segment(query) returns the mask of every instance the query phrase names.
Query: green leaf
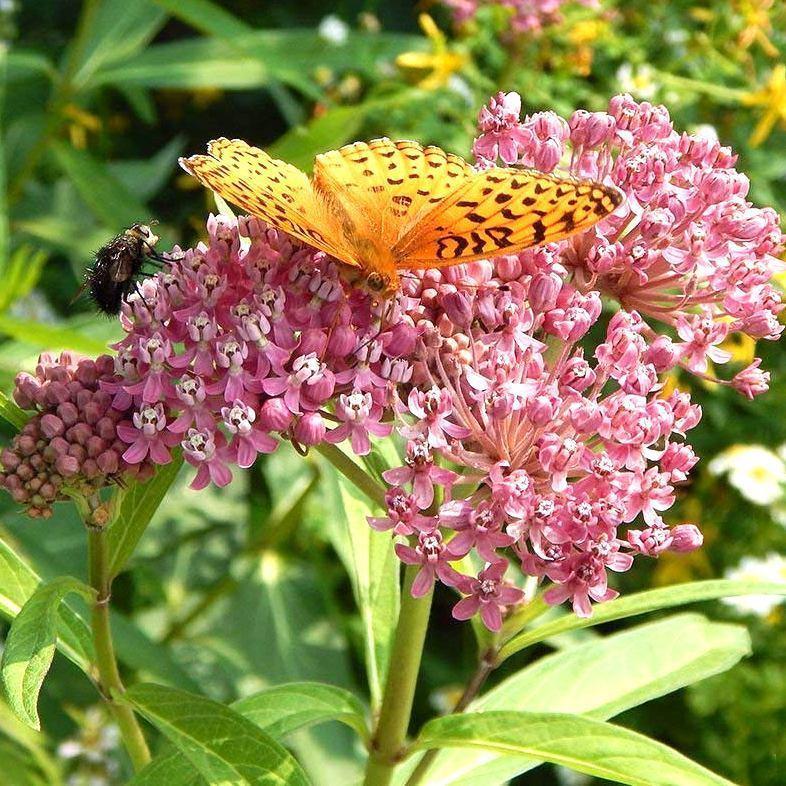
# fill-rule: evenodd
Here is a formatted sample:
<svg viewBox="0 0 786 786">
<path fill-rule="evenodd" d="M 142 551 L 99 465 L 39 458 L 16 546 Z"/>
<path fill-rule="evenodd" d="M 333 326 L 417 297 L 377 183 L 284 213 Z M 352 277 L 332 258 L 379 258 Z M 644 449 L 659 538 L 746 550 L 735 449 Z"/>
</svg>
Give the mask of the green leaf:
<svg viewBox="0 0 786 786">
<path fill-rule="evenodd" d="M 272 80 L 291 85 L 301 90 L 315 90 L 314 72 L 320 65 L 338 71 L 348 70 L 372 76 L 377 75 L 384 63 L 391 63 L 400 52 L 423 47 L 422 37 L 388 33 L 373 34 L 351 31 L 343 45 L 329 44 L 314 30 L 258 30 L 248 34 L 233 36 L 230 41 L 219 38 L 203 38 L 153 45 L 138 55 L 98 72 L 93 79 L 93 84 L 136 85 L 151 88 L 177 88 L 188 89 L 210 87 L 229 89 L 248 89 L 267 86 Z"/>
<path fill-rule="evenodd" d="M 205 0 L 153 0 L 156 4 L 170 14 L 206 35 L 230 39 L 247 34 L 253 31 L 251 27 L 215 3 Z"/>
<path fill-rule="evenodd" d="M 193 765 L 210 784 L 229 784 L 240 786 L 306 786 L 308 782 L 299 764 L 286 750 L 250 721 L 223 705 L 195 694 L 155 684 L 141 684 L 133 687 L 124 694 L 123 698 L 162 732 Z"/>
<path fill-rule="evenodd" d="M 273 157 L 282 159 L 307 172 L 311 170 L 315 156 L 319 153 L 338 148 L 351 139 L 355 138 L 365 119 L 364 105 L 359 106 L 335 107 L 331 109 L 322 116 L 305 126 L 296 126 L 281 137 L 269 148 L 269 152 Z"/>
<path fill-rule="evenodd" d="M 11 626 L 3 653 L 0 671 L 8 700 L 11 707 L 20 719 L 36 729 L 40 729 L 40 722 L 37 711 L 37 702 L 41 687 L 52 662 L 57 637 L 58 613 L 61 602 L 68 593 L 76 593 L 87 599 L 92 597 L 93 591 L 80 581 L 72 577 L 61 577 L 37 588 L 21 610 Z"/>
<path fill-rule="evenodd" d="M 707 580 L 709 581 L 691 582 L 627 595 L 595 606 L 591 617 L 583 619 L 571 614 L 516 635 L 502 647 L 499 657 L 500 661 L 528 646 L 564 632 L 596 625 L 615 620 L 690 603 L 740 595 L 763 594 L 786 595 L 786 583 L 726 580 Z"/>
<path fill-rule="evenodd" d="M 179 134 L 157 152 L 148 158 L 137 160 L 126 160 L 111 162 L 105 165 L 107 170 L 118 182 L 122 182 L 128 191 L 132 193 L 137 200 L 145 202 L 155 196 L 163 187 L 177 169 L 177 158 L 183 150 L 185 138 Z M 147 216 L 139 216 L 138 219 L 145 219 Z"/>
<path fill-rule="evenodd" d="M 0 150 L 2 154 L 0 158 L 0 278 L 4 275 L 10 256 L 10 238 L 7 193 L 6 152 L 4 148 L 4 140 L 0 136 Z M 4 43 L 0 48 L 0 116 L 5 115 L 5 103 L 8 69 L 8 46 Z"/>
<path fill-rule="evenodd" d="M 365 709 L 356 696 L 347 690 L 318 682 L 299 682 L 275 686 L 239 700 L 230 705 L 233 710 L 247 718 L 272 737 L 279 739 L 301 728 L 329 721 L 340 721 L 356 731 L 364 741 L 368 739 L 368 732 Z M 192 783 L 194 778 L 193 768 L 183 763 L 183 758 L 175 754 L 158 757 L 131 782 L 136 786 L 166 782 L 168 786 Z"/>
<path fill-rule="evenodd" d="M 742 626 L 709 622 L 699 614 L 682 614 L 647 624 L 550 655 L 510 676 L 470 705 L 469 711 L 522 710 L 583 714 L 603 720 L 680 688 L 729 669 L 750 652 L 750 638 Z M 444 786 L 470 786 L 474 784 L 501 784 L 540 764 L 530 758 L 474 750 L 460 751 L 439 752 L 429 770 L 430 779 Z M 407 772 L 400 772 L 395 783 L 402 783 Z"/>
<path fill-rule="evenodd" d="M 57 161 L 93 214 L 108 227 L 115 229 L 130 225 L 147 217 L 148 209 L 141 201 L 137 200 L 121 181 L 110 175 L 106 167 L 84 150 L 79 150 L 59 141 L 52 146 Z"/>
<path fill-rule="evenodd" d="M 35 76 L 44 76 L 51 81 L 57 74 L 57 70 L 49 59 L 40 53 L 32 50 L 26 50 L 15 46 L 13 50 L 6 53 L 5 82 L 7 86 Z"/>
<path fill-rule="evenodd" d="M 118 494 L 118 512 L 107 532 L 110 576 L 116 576 L 124 567 L 182 466 L 183 461 L 180 456 L 168 464 L 158 467 L 154 476 L 146 482 L 130 481 Z"/>
<path fill-rule="evenodd" d="M 334 686 L 315 682 L 296 682 L 269 688 L 235 702 L 231 705 L 234 710 L 255 723 L 267 733 L 278 739 L 302 727 L 333 720 L 340 721 L 356 731 L 365 742 L 368 736 L 366 712 L 358 698 L 348 690 Z"/>
<path fill-rule="evenodd" d="M 334 515 L 329 534 L 334 546 L 350 577 L 356 602 L 360 615 L 364 639 L 366 669 L 373 708 L 378 707 L 387 673 L 395 626 L 398 617 L 400 600 L 399 579 L 399 562 L 394 552 L 393 541 L 389 534 L 373 531 L 367 521 L 367 516 L 379 513 L 364 495 L 347 480 L 326 466 L 327 479 L 331 478 L 334 496 Z"/>
<path fill-rule="evenodd" d="M 414 744 L 414 749 L 451 748 L 473 748 L 504 755 L 524 756 L 561 765 L 589 775 L 634 786 L 734 786 L 729 782 L 663 744 L 622 727 L 581 716 L 552 713 L 512 712 L 495 711 L 448 716 L 432 720 L 424 726 Z"/>
<path fill-rule="evenodd" d="M 6 314 L 0 314 L 0 333 L 15 339 L 29 344 L 40 351 L 47 350 L 56 351 L 64 349 L 70 349 L 88 355 L 96 355 L 106 352 L 107 348 L 106 342 L 99 340 L 90 335 L 64 325 L 43 323 L 12 317 Z"/>
<path fill-rule="evenodd" d="M 35 249 L 25 243 L 14 250 L 3 273 L 4 286 L 0 292 L 0 312 L 5 311 L 17 301 L 27 296 L 38 282 L 42 269 L 48 258 L 47 252 L 41 249 Z"/>
<path fill-rule="evenodd" d="M 7 396 L 0 391 L 0 416 L 14 427 L 19 430 L 26 424 L 29 419 L 29 415 Z"/>
<path fill-rule="evenodd" d="M 147 678 L 175 687 L 196 691 L 200 689 L 199 683 L 188 674 L 173 656 L 173 649 L 153 640 L 130 619 L 119 612 L 112 610 L 110 616 L 113 637 L 118 658 L 124 665 Z"/>
<path fill-rule="evenodd" d="M 124 62 L 145 48 L 164 24 L 167 14 L 148 0 L 104 0 L 97 5 L 96 11 L 88 20 L 85 45 L 69 56 L 78 56 L 78 61 L 73 63 L 73 75 L 70 81 L 74 88 L 80 90 L 86 87 L 97 70 L 115 63 Z"/>
<path fill-rule="evenodd" d="M 124 665 L 144 673 L 153 679 L 189 689 L 196 688 L 195 684 L 174 659 L 171 650 L 153 641 L 130 620 L 115 610 L 110 610 L 110 616 L 118 658 Z M 40 577 L 7 543 L 0 541 L 0 613 L 7 618 L 13 620 L 38 587 L 42 585 Z M 60 606 L 57 648 L 88 676 L 92 674 L 93 649 L 91 632 L 87 624 L 69 605 L 68 599 Z"/>
<path fill-rule="evenodd" d="M 0 539 L 0 614 L 11 620 L 15 619 L 39 586 L 43 586 L 40 578 L 8 544 Z M 57 645 L 61 652 L 85 672 L 89 672 L 92 653 L 92 640 L 89 628 L 65 602 L 60 608 L 61 623 L 58 628 Z"/>
</svg>

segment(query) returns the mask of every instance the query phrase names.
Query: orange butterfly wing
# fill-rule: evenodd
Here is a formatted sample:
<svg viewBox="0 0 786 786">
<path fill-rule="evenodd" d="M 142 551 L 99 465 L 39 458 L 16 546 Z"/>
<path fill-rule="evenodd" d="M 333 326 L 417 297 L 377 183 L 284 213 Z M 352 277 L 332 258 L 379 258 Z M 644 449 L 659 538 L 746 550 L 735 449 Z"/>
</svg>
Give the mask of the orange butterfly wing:
<svg viewBox="0 0 786 786">
<path fill-rule="evenodd" d="M 577 180 L 548 175 L 532 170 L 509 168 L 493 168 L 472 175 L 465 184 L 437 203 L 418 223 L 402 236 L 393 249 L 397 268 L 426 268 L 447 266 L 508 253 L 515 253 L 534 246 L 563 239 L 573 234 L 587 229 L 610 214 L 622 201 L 622 194 L 617 189 L 598 182 Z"/>
<path fill-rule="evenodd" d="M 318 192 L 334 194 L 338 193 L 360 208 L 371 208 L 373 213 L 362 217 L 366 221 L 383 216 L 390 216 L 398 237 L 406 226 L 417 220 L 422 214 L 465 183 L 474 173 L 473 168 L 461 158 L 433 146 L 424 147 L 415 141 L 406 140 L 392 141 L 386 137 L 367 142 L 357 142 L 317 156 L 315 160 L 313 182 Z"/>
<path fill-rule="evenodd" d="M 179 159 L 181 166 L 206 186 L 250 214 L 260 218 L 309 245 L 314 246 L 349 264 L 355 264 L 351 250 L 347 246 L 341 226 L 341 217 L 315 190 L 305 174 L 290 164 L 273 158 L 263 151 L 242 141 L 219 138 L 208 143 L 208 154 Z"/>
</svg>

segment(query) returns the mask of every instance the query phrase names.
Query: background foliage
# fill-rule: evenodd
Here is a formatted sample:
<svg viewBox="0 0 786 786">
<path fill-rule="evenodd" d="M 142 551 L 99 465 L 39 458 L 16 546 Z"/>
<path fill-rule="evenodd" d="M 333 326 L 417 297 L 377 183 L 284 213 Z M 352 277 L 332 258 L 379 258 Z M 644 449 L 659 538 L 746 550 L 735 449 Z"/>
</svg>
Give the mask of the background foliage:
<svg viewBox="0 0 786 786">
<path fill-rule="evenodd" d="M 710 124 L 738 151 L 755 200 L 786 212 L 786 82 L 778 82 L 786 45 L 786 10 L 765 0 L 652 3 L 641 0 L 565 7 L 565 20 L 536 36 L 509 37 L 504 11 L 487 6 L 463 29 L 453 28 L 446 8 L 428 6 L 440 29 L 419 25 L 409 2 L 346 0 L 337 3 L 168 0 L 0 3 L 2 106 L 0 179 L 0 390 L 10 391 L 15 372 L 32 364 L 41 350 L 67 348 L 95 355 L 120 334 L 116 322 L 96 318 L 82 300 L 72 303 L 92 251 L 129 223 L 156 217 L 166 246 L 194 241 L 212 204 L 175 165 L 177 154 L 202 150 L 205 140 L 219 135 L 243 137 L 306 168 L 316 152 L 377 135 L 418 138 L 467 155 L 479 106 L 497 89 L 521 91 L 526 110 L 600 108 L 619 91 L 667 104 L 679 128 Z M 178 478 L 114 586 L 115 625 L 122 668 L 156 681 L 229 702 L 280 682 L 319 680 L 354 691 L 364 678 L 363 625 L 352 604 L 353 588 L 341 563 L 348 558 L 340 492 L 329 470 L 313 457 L 303 461 L 284 446 L 225 491 L 190 492 Z M 710 459 L 740 445 L 759 444 L 775 451 L 786 442 L 786 352 L 776 345 L 762 348 L 766 365 L 774 371 L 773 390 L 755 403 L 682 379 L 704 406 L 705 419 L 692 438 L 703 460 L 675 518 L 703 523 L 708 545 L 695 555 L 666 558 L 623 577 L 627 591 L 696 578 L 719 578 L 747 557 L 786 552 L 783 499 L 760 491 L 786 478 L 751 475 L 735 484 L 731 475 L 709 472 Z M 781 605 L 742 617 L 752 633 L 754 655 L 729 672 L 622 714 L 618 722 L 653 736 L 741 784 L 782 784 L 786 741 L 786 620 Z M 42 736 L 24 727 L 0 703 L 0 750 L 7 784 L 126 782 L 127 767 L 92 688 L 71 660 L 57 656 L 41 697 Z M 0 535 L 31 567 L 22 569 L 5 550 L 0 553 L 0 611 L 12 616 L 34 577 L 84 574 L 84 533 L 68 506 L 47 522 L 23 521 L 7 496 L 0 496 Z M 419 720 L 447 706 L 473 666 L 472 628 L 452 622 L 447 598 L 438 598 L 417 707 Z M 286 739 L 318 783 L 353 782 L 360 762 L 358 746 L 348 728 L 334 724 L 296 731 Z M 69 597 L 76 655 L 78 662 L 80 599 Z M 713 618 L 740 621 L 741 609 L 716 603 Z M 554 783 L 555 770 L 541 766 L 526 782 Z M 566 646 L 566 637 L 540 644 L 528 657 Z M 496 677 L 501 680 L 527 662 L 514 657 Z M 740 365 L 753 354 L 750 346 L 734 348 Z M 653 629 L 653 641 L 668 640 L 668 630 Z M 613 682 L 614 671 L 596 677 Z M 626 629 L 622 620 L 606 630 Z"/>
</svg>

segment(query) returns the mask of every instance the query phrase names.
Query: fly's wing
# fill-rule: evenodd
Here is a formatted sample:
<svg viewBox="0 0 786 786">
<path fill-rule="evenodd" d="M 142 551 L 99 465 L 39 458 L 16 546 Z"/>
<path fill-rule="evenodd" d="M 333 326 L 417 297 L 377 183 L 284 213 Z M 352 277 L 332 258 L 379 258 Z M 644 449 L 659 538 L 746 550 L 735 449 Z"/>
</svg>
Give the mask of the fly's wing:
<svg viewBox="0 0 786 786">
<path fill-rule="evenodd" d="M 341 224 L 328 204 L 315 191 L 306 175 L 290 164 L 273 158 L 260 149 L 249 145 L 243 140 L 220 138 L 208 143 L 208 154 L 181 158 L 180 165 L 204 185 L 252 215 L 260 218 L 280 230 L 349 264 L 354 264 L 351 252 L 343 235 Z"/>
<path fill-rule="evenodd" d="M 596 182 L 557 177 L 532 170 L 512 168 L 494 168 L 471 175 L 465 184 L 442 199 L 394 245 L 393 252 L 398 268 L 424 268 L 448 266 L 478 259 L 519 252 L 527 248 L 559 240 L 589 228 L 608 215 L 621 204 L 622 194 L 615 188 Z"/>
</svg>

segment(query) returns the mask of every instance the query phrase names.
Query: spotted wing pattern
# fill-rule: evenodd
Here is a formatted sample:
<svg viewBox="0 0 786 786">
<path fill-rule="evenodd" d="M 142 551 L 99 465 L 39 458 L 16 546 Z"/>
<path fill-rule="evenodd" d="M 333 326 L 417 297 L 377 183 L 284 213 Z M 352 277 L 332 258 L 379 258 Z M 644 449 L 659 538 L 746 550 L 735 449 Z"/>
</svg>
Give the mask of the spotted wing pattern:
<svg viewBox="0 0 786 786">
<path fill-rule="evenodd" d="M 263 151 L 240 140 L 220 138 L 208 143 L 208 155 L 198 155 L 180 159 L 181 166 L 206 186 L 250 214 L 258 217 L 289 234 L 352 265 L 353 255 L 347 246 L 339 217 L 324 198 L 316 192 L 306 175 L 294 166 L 271 157 Z"/>
<path fill-rule="evenodd" d="M 548 242 L 558 241 L 574 233 L 587 229 L 611 213 L 622 202 L 622 194 L 614 188 L 600 183 L 562 178 L 530 170 L 511 168 L 494 168 L 475 174 L 461 187 L 437 203 L 428 214 L 403 236 L 393 249 L 398 268 L 423 268 L 447 266 L 472 260 L 516 252 Z"/>
<path fill-rule="evenodd" d="M 393 242 L 416 220 L 466 182 L 474 173 L 472 167 L 461 158 L 433 146 L 424 147 L 416 142 L 408 140 L 392 141 L 386 137 L 368 142 L 357 142 L 315 157 L 314 184 L 317 191 L 338 194 L 348 199 L 356 206 L 371 213 L 365 213 L 365 220 L 385 218 L 390 230 L 396 233 Z"/>
</svg>

